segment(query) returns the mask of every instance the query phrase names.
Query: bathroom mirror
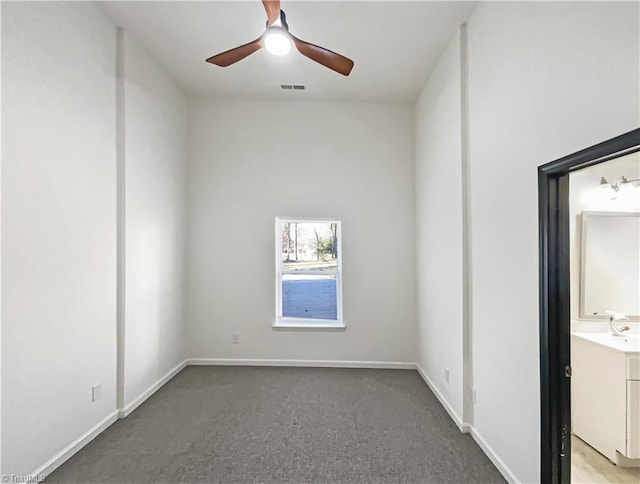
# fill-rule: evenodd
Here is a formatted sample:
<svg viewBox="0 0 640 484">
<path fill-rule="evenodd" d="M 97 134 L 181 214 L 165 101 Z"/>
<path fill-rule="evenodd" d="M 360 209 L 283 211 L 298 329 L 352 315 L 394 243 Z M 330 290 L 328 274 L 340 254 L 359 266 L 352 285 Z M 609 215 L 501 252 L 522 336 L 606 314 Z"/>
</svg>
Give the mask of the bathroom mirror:
<svg viewBox="0 0 640 484">
<path fill-rule="evenodd" d="M 640 213 L 629 212 L 583 211 L 581 215 L 582 223 L 581 262 L 580 269 L 580 319 L 607 319 L 608 315 L 602 314 L 606 309 L 625 314 L 632 320 L 640 321 L 640 250 Z"/>
</svg>

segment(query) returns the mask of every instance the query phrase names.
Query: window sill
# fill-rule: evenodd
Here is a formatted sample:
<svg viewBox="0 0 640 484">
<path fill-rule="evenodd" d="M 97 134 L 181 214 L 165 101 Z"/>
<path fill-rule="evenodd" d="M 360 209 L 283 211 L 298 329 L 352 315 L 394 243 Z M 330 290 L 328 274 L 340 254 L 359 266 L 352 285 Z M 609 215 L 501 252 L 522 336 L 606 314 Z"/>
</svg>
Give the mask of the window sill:
<svg viewBox="0 0 640 484">
<path fill-rule="evenodd" d="M 271 326 L 275 330 L 291 330 L 298 331 L 296 330 L 325 331 L 345 331 L 346 327 L 344 321 L 336 320 L 319 320 L 305 319 L 288 318 L 286 319 L 279 319 Z"/>
</svg>

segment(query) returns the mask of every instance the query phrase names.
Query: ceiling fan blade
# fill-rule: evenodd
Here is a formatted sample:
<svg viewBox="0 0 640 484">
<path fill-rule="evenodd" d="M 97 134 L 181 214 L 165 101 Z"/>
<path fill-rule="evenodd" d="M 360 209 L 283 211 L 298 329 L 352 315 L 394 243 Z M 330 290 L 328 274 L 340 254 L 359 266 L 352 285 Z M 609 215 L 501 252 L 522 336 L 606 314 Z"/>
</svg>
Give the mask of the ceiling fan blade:
<svg viewBox="0 0 640 484">
<path fill-rule="evenodd" d="M 280 0 L 262 0 L 264 6 L 267 14 L 268 21 L 268 25 L 270 26 L 280 18 Z"/>
<path fill-rule="evenodd" d="M 222 67 L 226 67 L 239 61 L 250 55 L 258 50 L 263 46 L 262 37 L 261 37 L 253 41 L 238 47 L 229 50 L 206 59 L 206 62 L 214 64 Z"/>
<path fill-rule="evenodd" d="M 334 52 L 319 46 L 309 43 L 297 38 L 290 34 L 293 41 L 298 51 L 305 56 L 343 75 L 348 76 L 354 66 L 354 62 L 350 59 Z"/>
</svg>

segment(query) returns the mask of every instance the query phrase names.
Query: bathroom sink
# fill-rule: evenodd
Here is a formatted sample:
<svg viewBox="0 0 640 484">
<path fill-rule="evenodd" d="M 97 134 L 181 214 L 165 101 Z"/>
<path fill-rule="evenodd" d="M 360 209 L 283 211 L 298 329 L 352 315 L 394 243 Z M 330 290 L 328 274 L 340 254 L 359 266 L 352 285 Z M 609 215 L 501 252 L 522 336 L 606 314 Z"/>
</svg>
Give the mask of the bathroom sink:
<svg viewBox="0 0 640 484">
<path fill-rule="evenodd" d="M 606 332 L 582 332 L 571 334 L 571 381 L 572 429 L 575 434 L 614 463 L 621 466 L 640 467 L 640 334 L 625 332 L 624 336 L 619 336 Z"/>
<path fill-rule="evenodd" d="M 627 353 L 628 352 L 640 352 L 640 333 L 628 333 L 623 336 L 619 336 L 609 333 L 599 332 L 595 333 L 583 332 L 571 333 L 577 337 L 617 350 Z"/>
</svg>

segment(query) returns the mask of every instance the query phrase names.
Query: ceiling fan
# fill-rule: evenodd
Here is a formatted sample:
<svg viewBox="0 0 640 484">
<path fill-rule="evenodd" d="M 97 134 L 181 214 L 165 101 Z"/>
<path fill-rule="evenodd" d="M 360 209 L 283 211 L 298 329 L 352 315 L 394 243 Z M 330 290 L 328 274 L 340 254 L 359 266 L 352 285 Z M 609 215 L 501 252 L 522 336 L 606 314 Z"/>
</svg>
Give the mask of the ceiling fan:
<svg viewBox="0 0 640 484">
<path fill-rule="evenodd" d="M 285 12 L 280 9 L 280 0 L 262 0 L 267 14 L 266 30 L 264 34 L 257 39 L 251 42 L 208 58 L 206 62 L 223 67 L 231 65 L 245 58 L 263 47 L 273 55 L 285 55 L 291 50 L 291 43 L 303 55 L 318 63 L 348 77 L 355 63 L 346 57 L 324 48 L 304 41 L 295 37 L 290 33 L 286 19 Z"/>
</svg>

